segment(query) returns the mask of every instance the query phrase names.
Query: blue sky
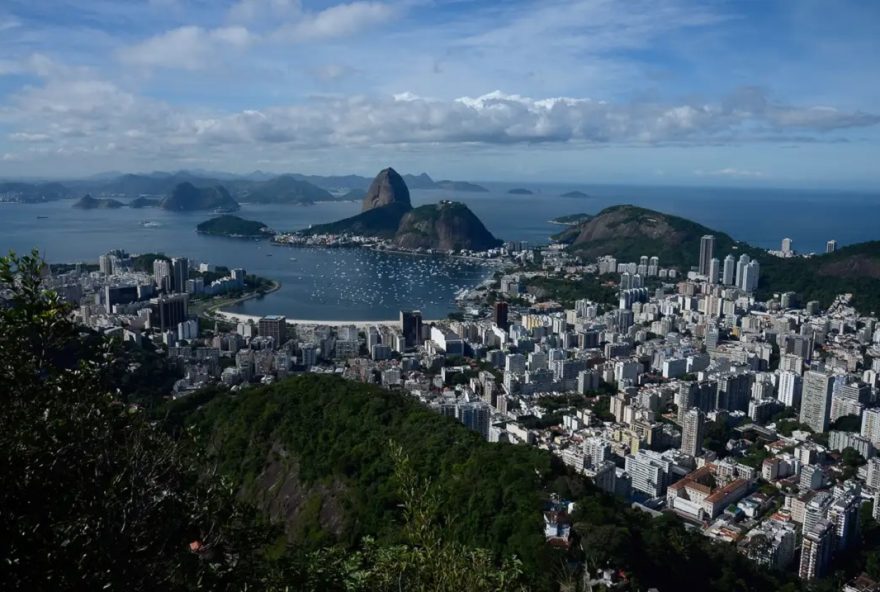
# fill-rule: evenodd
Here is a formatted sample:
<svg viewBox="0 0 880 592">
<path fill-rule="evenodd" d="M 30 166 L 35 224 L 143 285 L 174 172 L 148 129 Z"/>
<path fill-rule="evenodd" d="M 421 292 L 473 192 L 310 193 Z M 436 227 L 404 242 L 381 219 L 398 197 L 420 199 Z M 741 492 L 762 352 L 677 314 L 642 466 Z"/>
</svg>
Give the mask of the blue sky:
<svg viewBox="0 0 880 592">
<path fill-rule="evenodd" d="M 196 168 L 242 172 L 254 170 L 370 174 L 390 164 L 404 171 L 428 171 L 432 176 L 482 180 L 870 188 L 880 182 L 880 3 L 873 1 L 827 1 L 551 0 L 358 0 L 350 2 L 295 0 L 42 0 L 5 0 L 0 6 L 0 176 L 82 176 L 108 170 L 140 171 Z"/>
</svg>

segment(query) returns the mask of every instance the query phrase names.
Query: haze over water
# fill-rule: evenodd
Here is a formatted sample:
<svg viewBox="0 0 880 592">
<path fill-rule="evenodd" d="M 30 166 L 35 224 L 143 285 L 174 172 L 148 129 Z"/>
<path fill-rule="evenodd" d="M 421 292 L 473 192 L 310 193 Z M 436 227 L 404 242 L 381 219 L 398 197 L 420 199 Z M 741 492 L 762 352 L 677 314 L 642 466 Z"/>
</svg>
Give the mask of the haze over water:
<svg viewBox="0 0 880 592">
<path fill-rule="evenodd" d="M 32 205 L 0 203 L 0 250 L 25 252 L 36 246 L 52 262 L 96 261 L 99 255 L 117 247 L 133 253 L 159 252 L 230 267 L 243 267 L 253 273 L 281 281 L 282 289 L 261 299 L 245 302 L 231 310 L 247 314 L 284 314 L 291 318 L 323 320 L 382 320 L 395 318 L 401 308 L 421 308 L 427 318 L 441 318 L 453 309 L 455 292 L 482 280 L 493 271 L 485 265 L 458 260 L 386 254 L 354 249 L 334 250 L 272 247 L 268 242 L 245 241 L 198 235 L 194 226 L 213 215 L 206 212 L 173 213 L 157 209 L 80 210 L 72 208 L 72 200 Z M 548 222 L 556 216 L 580 212 L 595 213 L 612 204 L 630 203 L 682 216 L 760 247 L 777 249 L 783 237 L 791 237 L 798 251 L 823 251 L 826 240 L 835 239 L 842 245 L 880 238 L 876 225 L 880 195 L 867 193 L 755 189 L 676 188 L 672 187 L 552 185 L 481 183 L 492 190 L 488 194 L 427 190 L 412 190 L 414 206 L 450 198 L 465 202 L 498 238 L 541 244 L 562 227 Z M 360 210 L 360 203 L 342 202 L 310 206 L 244 205 L 238 215 L 266 223 L 276 230 L 292 230 L 353 215 Z M 559 194 L 576 189 L 591 195 L 587 198 L 562 198 Z M 532 189 L 536 195 L 509 195 L 506 190 L 515 187 Z M 144 228 L 143 221 L 154 221 L 160 226 Z"/>
</svg>

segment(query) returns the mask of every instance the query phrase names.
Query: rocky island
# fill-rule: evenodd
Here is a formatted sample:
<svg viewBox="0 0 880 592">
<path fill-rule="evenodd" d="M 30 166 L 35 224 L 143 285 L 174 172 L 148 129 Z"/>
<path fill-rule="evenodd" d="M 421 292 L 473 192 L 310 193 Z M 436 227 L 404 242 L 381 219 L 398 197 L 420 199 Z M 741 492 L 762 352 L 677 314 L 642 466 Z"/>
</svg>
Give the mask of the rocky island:
<svg viewBox="0 0 880 592">
<path fill-rule="evenodd" d="M 506 193 L 513 195 L 534 195 L 534 192 L 528 189 L 522 188 L 513 188 Z"/>
<path fill-rule="evenodd" d="M 201 223 L 197 227 L 197 232 L 201 234 L 234 238 L 262 239 L 271 237 L 273 233 L 264 223 L 257 221 L 247 220 L 234 215 L 223 215 L 211 219 Z"/>
<path fill-rule="evenodd" d="M 574 190 L 561 194 L 561 197 L 572 198 L 586 198 L 591 197 L 585 193 L 580 191 Z"/>
<path fill-rule="evenodd" d="M 123 203 L 113 199 L 95 198 L 88 194 L 87 194 L 72 205 L 72 207 L 85 210 L 98 209 L 115 209 L 123 207 Z"/>
<path fill-rule="evenodd" d="M 332 223 L 314 226 L 300 234 L 305 236 L 328 235 L 351 235 L 380 238 L 389 241 L 394 246 L 404 249 L 459 250 L 485 250 L 500 246 L 501 242 L 492 235 L 466 205 L 458 202 L 447 201 L 412 208 L 409 190 L 405 181 L 394 169 L 388 168 L 381 171 L 372 182 L 362 201 L 362 212 L 355 216 Z"/>
<path fill-rule="evenodd" d="M 489 190 L 484 187 L 473 183 L 462 181 L 441 180 L 435 183 L 436 188 L 464 192 L 488 192 Z"/>
</svg>

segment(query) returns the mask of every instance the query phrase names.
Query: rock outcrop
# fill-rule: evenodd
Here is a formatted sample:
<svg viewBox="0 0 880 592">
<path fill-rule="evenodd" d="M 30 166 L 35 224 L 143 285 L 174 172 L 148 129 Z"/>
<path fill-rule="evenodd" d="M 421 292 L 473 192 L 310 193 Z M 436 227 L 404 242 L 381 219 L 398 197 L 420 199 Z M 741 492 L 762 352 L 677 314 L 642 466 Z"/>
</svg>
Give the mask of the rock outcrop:
<svg viewBox="0 0 880 592">
<path fill-rule="evenodd" d="M 404 205 L 411 207 L 410 195 L 409 190 L 404 180 L 394 169 L 389 167 L 383 170 L 375 177 L 363 199 L 362 212 L 391 205 Z"/>
</svg>

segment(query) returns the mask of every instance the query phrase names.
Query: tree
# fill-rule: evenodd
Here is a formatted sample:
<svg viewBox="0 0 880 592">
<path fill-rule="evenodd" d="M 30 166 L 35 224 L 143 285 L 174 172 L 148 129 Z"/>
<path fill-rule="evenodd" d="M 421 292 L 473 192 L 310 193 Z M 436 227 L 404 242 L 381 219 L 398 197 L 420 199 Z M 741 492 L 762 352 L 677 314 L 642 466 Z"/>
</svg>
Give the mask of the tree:
<svg viewBox="0 0 880 592">
<path fill-rule="evenodd" d="M 267 582 L 258 551 L 268 531 L 257 529 L 249 510 L 236 504 L 230 484 L 193 468 L 199 461 L 147 421 L 142 410 L 123 402 L 119 392 L 109 388 L 119 363 L 111 343 L 91 339 L 69 320 L 69 308 L 53 292 L 42 289 L 41 276 L 44 265 L 36 254 L 0 258 L 0 371 L 0 460 L 0 554 L 4 559 L 0 574 L 0 587 L 7 590 L 124 588 L 134 590 L 238 589 L 244 581 Z"/>
</svg>

